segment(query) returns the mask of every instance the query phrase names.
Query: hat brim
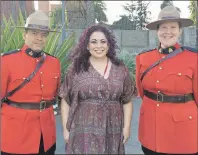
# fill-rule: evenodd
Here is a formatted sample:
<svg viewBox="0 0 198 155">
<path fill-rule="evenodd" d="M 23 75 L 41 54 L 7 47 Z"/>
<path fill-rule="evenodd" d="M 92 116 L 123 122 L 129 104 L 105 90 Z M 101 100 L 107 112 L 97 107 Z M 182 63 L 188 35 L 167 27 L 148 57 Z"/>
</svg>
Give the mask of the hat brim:
<svg viewBox="0 0 198 155">
<path fill-rule="evenodd" d="M 52 30 L 46 30 L 35 28 L 30 28 L 22 26 L 16 26 L 16 28 L 21 28 L 28 29 L 37 30 L 49 32 L 56 32 L 60 33 L 60 31 Z"/>
<path fill-rule="evenodd" d="M 160 20 L 153 22 L 150 23 L 146 25 L 146 28 L 152 30 L 157 30 L 157 26 L 160 24 L 168 21 L 173 22 L 177 22 L 181 23 L 182 28 L 183 27 L 187 27 L 193 25 L 193 21 L 190 19 L 184 18 L 181 18 L 177 19 L 168 19 Z"/>
</svg>

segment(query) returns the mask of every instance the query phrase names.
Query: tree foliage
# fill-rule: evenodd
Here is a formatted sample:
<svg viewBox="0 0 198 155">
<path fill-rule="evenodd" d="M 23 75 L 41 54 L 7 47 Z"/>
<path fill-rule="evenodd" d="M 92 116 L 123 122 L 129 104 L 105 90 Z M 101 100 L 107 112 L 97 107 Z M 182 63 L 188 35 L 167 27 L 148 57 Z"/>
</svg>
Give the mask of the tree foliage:
<svg viewBox="0 0 198 155">
<path fill-rule="evenodd" d="M 54 28 L 57 26 L 61 26 L 62 24 L 62 8 L 56 8 L 55 10 L 50 13 L 50 25 L 53 29 Z M 65 10 L 65 21 L 67 21 L 67 17 L 66 19 L 67 15 Z"/>
<path fill-rule="evenodd" d="M 132 26 L 135 27 L 137 29 L 145 29 L 146 24 L 147 24 L 149 19 L 150 19 L 149 17 L 151 13 L 152 12 L 148 11 L 148 7 L 150 2 L 146 2 L 142 0 L 138 0 L 140 1 L 130 1 L 130 3 L 127 3 L 127 4 L 123 6 L 126 11 L 128 11 L 129 15 L 128 16 L 129 20 L 133 21 L 135 25 L 136 26 Z"/>
<path fill-rule="evenodd" d="M 171 0 L 164 0 L 161 4 L 160 6 L 161 10 L 167 6 L 174 6 L 173 3 L 173 1 Z"/>
<path fill-rule="evenodd" d="M 67 1 L 65 12 L 65 20 L 68 22 L 70 22 L 71 18 L 78 18 L 77 15 L 79 13 L 80 13 L 80 17 L 82 18 L 82 17 L 86 18 L 86 6 L 85 2 L 81 0 L 82 1 Z M 105 12 L 107 10 L 106 5 L 102 0 L 97 0 L 99 1 L 93 1 L 94 7 L 95 20 L 100 23 L 103 22 L 107 22 L 108 20 L 106 15 Z M 53 11 L 52 11 L 50 15 L 51 19 L 51 25 L 52 27 L 56 27 L 58 25 L 62 25 L 62 8 L 57 8 Z M 76 15 L 74 15 L 75 13 Z"/>
<path fill-rule="evenodd" d="M 195 25 L 196 21 L 196 5 L 194 0 L 191 0 L 190 3 L 190 5 L 188 7 L 190 11 L 190 20 L 191 18 L 194 22 Z"/>
<path fill-rule="evenodd" d="M 102 0 L 97 0 L 99 1 L 94 1 L 94 6 L 95 14 L 95 18 L 99 23 L 102 22 L 107 22 L 108 20 L 106 15 L 105 12 L 107 10 L 106 5 Z"/>
<path fill-rule="evenodd" d="M 112 22 L 114 23 L 110 26 L 112 29 L 130 30 L 135 30 L 136 29 L 136 25 L 135 22 L 129 19 L 128 16 L 124 15 L 120 15 L 121 19 L 117 20 L 119 21 Z"/>
<path fill-rule="evenodd" d="M 174 6 L 173 1 L 171 0 L 164 0 L 160 6 L 161 10 L 165 7 L 168 6 Z M 176 7 L 179 12 L 181 12 L 180 8 Z"/>
</svg>

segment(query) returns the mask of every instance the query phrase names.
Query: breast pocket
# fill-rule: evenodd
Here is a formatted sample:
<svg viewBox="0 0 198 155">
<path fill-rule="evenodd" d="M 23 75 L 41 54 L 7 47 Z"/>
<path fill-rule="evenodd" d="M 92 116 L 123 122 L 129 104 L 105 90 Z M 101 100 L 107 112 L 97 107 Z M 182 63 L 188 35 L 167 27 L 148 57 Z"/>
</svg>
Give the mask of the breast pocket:
<svg viewBox="0 0 198 155">
<path fill-rule="evenodd" d="M 185 80 L 183 81 L 187 80 L 191 80 L 193 75 L 192 76 L 192 71 L 188 69 L 187 70 L 175 71 L 168 71 L 166 75 L 165 74 L 164 79 L 166 79 L 170 78 L 176 80 Z"/>
<path fill-rule="evenodd" d="M 168 84 L 174 93 L 176 92 L 179 93 L 183 94 L 188 93 L 192 91 L 192 78 L 193 74 L 192 70 L 188 69 L 184 69 L 182 70 L 174 71 L 170 71 L 162 78 L 161 82 L 165 83 L 163 84 Z"/>
<path fill-rule="evenodd" d="M 11 74 L 10 78 L 10 82 L 15 83 L 20 83 L 25 80 L 26 77 L 20 74 Z"/>
<path fill-rule="evenodd" d="M 178 73 L 178 76 L 185 76 L 183 77 L 191 80 L 193 75 L 191 70 L 187 69 L 189 70 L 184 70 L 180 72 L 182 73 Z"/>
<path fill-rule="evenodd" d="M 57 73 L 53 73 L 52 75 L 51 73 L 51 78 L 52 82 L 51 83 L 55 86 L 59 85 L 58 84 L 59 78 L 59 74 Z"/>
<path fill-rule="evenodd" d="M 10 75 L 10 79 L 9 88 L 12 89 L 13 89 L 19 86 L 28 76 L 29 75 L 16 74 L 12 74 Z M 32 78 L 30 83 L 35 83 L 35 80 L 33 79 Z M 28 84 L 26 84 L 25 88 L 26 86 L 26 88 L 30 86 L 29 82 Z M 24 89 L 22 88 L 19 90 L 21 91 Z"/>
<path fill-rule="evenodd" d="M 55 93 L 55 92 L 57 89 L 60 78 L 60 74 L 58 73 L 47 73 L 49 74 L 45 74 L 44 77 L 43 81 L 44 83 L 43 89 L 44 89 L 51 92 L 51 93 Z"/>
</svg>

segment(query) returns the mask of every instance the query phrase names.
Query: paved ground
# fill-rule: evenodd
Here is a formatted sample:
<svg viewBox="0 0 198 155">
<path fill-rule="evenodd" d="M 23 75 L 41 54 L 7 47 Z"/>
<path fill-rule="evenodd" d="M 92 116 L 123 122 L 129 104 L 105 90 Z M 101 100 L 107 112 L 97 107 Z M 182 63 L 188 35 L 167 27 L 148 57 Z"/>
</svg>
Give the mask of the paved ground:
<svg viewBox="0 0 198 155">
<path fill-rule="evenodd" d="M 138 128 L 139 112 L 141 101 L 140 99 L 134 99 L 133 102 L 134 107 L 133 114 L 132 125 L 131 132 L 131 136 L 129 140 L 125 146 L 126 155 L 127 154 L 143 154 L 141 150 L 139 141 L 138 140 Z M 57 126 L 57 145 L 56 154 L 65 154 L 65 145 L 62 134 L 62 130 L 60 116 L 58 115 L 56 116 Z"/>
</svg>

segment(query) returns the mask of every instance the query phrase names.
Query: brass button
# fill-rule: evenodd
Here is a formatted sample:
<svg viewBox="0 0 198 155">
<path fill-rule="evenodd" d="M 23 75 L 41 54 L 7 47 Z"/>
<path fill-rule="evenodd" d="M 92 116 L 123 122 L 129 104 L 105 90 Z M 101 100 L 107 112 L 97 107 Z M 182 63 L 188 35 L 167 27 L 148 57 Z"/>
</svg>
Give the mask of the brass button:
<svg viewBox="0 0 198 155">
<path fill-rule="evenodd" d="M 160 93 L 160 91 L 157 92 Z"/>
<path fill-rule="evenodd" d="M 189 116 L 189 119 L 192 119 L 192 116 Z"/>
<path fill-rule="evenodd" d="M 39 62 L 39 60 L 36 61 Z"/>
<path fill-rule="evenodd" d="M 27 79 L 25 78 L 24 76 L 23 80 Z"/>
<path fill-rule="evenodd" d="M 183 74 L 179 73 L 177 74 L 180 76 Z"/>
<path fill-rule="evenodd" d="M 163 67 L 159 67 L 160 71 L 162 68 Z"/>
<path fill-rule="evenodd" d="M 158 107 L 161 105 L 157 104 Z"/>
<path fill-rule="evenodd" d="M 55 78 L 58 78 L 56 75 Z"/>
<path fill-rule="evenodd" d="M 41 75 L 43 72 L 40 72 Z"/>
<path fill-rule="evenodd" d="M 44 85 L 41 85 L 41 87 L 44 87 Z"/>
<path fill-rule="evenodd" d="M 157 80 L 157 83 L 159 83 L 159 80 Z"/>
</svg>

